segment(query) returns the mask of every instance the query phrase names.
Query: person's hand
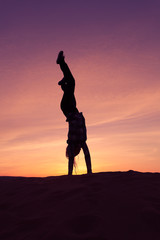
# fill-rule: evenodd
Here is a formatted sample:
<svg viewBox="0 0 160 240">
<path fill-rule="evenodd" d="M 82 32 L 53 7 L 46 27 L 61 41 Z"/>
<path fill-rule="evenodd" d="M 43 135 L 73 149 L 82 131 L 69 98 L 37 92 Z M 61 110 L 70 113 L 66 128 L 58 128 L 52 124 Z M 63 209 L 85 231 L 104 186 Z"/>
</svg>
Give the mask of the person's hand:
<svg viewBox="0 0 160 240">
<path fill-rule="evenodd" d="M 60 64 L 60 62 L 64 61 L 64 58 L 63 51 L 60 51 L 57 58 L 56 63 L 59 64 Z"/>
</svg>

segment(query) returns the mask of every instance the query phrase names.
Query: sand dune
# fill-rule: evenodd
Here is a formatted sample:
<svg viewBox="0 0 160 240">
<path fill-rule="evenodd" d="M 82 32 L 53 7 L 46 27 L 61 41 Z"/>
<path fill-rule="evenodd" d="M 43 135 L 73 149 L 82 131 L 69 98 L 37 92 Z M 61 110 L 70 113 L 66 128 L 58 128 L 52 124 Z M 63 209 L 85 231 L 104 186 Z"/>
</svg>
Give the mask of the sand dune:
<svg viewBox="0 0 160 240">
<path fill-rule="evenodd" d="M 98 173 L 90 175 L 68 176 L 37 178 L 11 177 L 0 177 L 0 188 L 1 192 L 0 203 L 0 240 L 58 240 L 62 239 L 67 240 L 116 240 L 120 239 L 125 240 L 140 240 L 147 239 L 160 240 L 160 173 L 144 173 L 129 171 L 127 172 L 114 172 Z"/>
</svg>

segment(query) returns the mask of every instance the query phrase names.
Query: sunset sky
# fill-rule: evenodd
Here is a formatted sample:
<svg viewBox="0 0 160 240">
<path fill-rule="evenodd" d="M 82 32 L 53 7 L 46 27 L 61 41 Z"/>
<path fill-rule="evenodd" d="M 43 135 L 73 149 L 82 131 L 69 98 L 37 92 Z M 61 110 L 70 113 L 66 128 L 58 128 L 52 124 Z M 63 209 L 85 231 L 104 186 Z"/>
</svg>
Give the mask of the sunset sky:
<svg viewBox="0 0 160 240">
<path fill-rule="evenodd" d="M 131 169 L 137 171 L 160 172 L 160 0 L 60 0 L 0 0 L 0 175 L 25 176 L 46 176 L 67 174 L 67 161 L 65 154 L 68 126 L 65 118 L 59 107 L 63 92 L 57 83 L 63 76 L 56 62 L 57 55 L 60 50 L 64 50 L 65 58 L 76 80 L 76 88 L 75 92 L 78 110 L 83 112 L 86 120 L 88 137 L 87 141 L 92 157 L 93 172 L 114 171 L 126 171 Z M 78 165 L 77 174 L 87 173 L 83 153 L 77 158 Z"/>
</svg>

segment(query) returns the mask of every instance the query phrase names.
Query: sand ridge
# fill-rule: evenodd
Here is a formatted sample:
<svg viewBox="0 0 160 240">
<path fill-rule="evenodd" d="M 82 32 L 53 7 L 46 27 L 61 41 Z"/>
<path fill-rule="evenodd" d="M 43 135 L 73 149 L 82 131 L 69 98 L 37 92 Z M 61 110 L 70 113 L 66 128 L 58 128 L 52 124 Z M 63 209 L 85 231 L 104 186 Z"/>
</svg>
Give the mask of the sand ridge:
<svg viewBox="0 0 160 240">
<path fill-rule="evenodd" d="M 0 189 L 1 193 L 0 204 L 0 240 L 20 240 L 25 239 L 44 240 L 48 240 L 52 239 L 57 240 L 63 239 L 86 240 L 111 240 L 122 239 L 130 240 L 135 239 L 139 240 L 146 239 L 160 240 L 160 173 L 144 173 L 129 171 L 127 172 L 113 172 L 95 173 L 91 175 L 62 176 L 56 177 L 36 178 L 14 177 L 0 177 Z"/>
</svg>

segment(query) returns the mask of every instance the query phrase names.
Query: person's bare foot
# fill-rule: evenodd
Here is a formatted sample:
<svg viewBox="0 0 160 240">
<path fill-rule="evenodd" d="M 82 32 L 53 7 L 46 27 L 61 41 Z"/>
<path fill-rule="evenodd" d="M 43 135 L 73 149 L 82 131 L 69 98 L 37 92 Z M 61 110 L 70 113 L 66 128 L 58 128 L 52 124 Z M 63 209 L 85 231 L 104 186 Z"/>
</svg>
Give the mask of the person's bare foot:
<svg viewBox="0 0 160 240">
<path fill-rule="evenodd" d="M 57 58 L 56 63 L 59 64 L 60 64 L 61 61 L 64 61 L 64 58 L 63 51 L 60 51 Z"/>
</svg>

